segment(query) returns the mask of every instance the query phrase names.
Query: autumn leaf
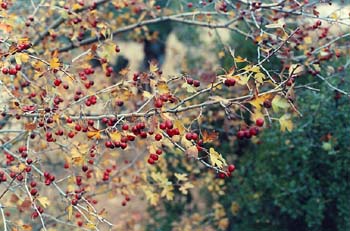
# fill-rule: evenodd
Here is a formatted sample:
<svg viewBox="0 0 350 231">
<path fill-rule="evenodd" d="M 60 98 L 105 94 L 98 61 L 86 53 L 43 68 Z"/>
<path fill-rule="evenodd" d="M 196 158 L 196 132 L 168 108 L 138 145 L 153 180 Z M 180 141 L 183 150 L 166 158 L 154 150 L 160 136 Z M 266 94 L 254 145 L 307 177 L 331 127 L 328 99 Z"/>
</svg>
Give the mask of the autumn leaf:
<svg viewBox="0 0 350 231">
<path fill-rule="evenodd" d="M 163 187 L 163 189 L 161 193 L 161 197 L 164 197 L 169 201 L 173 200 L 174 196 L 174 191 L 173 193 L 174 188 L 173 185 L 165 185 L 167 186 Z"/>
<path fill-rule="evenodd" d="M 209 151 L 210 156 L 210 160 L 213 166 L 216 166 L 221 169 L 224 165 L 226 166 L 227 164 L 225 160 L 221 155 L 222 154 L 220 154 L 213 149 L 215 148 L 210 148 Z"/>
<path fill-rule="evenodd" d="M 112 141 L 113 141 L 117 142 L 121 140 L 121 136 L 122 137 L 120 132 L 116 131 L 112 133 L 109 133 L 109 135 Z"/>
<path fill-rule="evenodd" d="M 157 63 L 153 62 L 150 62 L 150 64 L 149 68 L 150 72 L 156 74 L 156 73 L 159 69 Z"/>
<path fill-rule="evenodd" d="M 293 123 L 291 119 L 291 115 L 290 114 L 286 114 L 282 116 L 279 120 L 281 128 L 279 129 L 283 132 L 287 131 L 285 130 L 292 131 L 293 127 Z"/>
<path fill-rule="evenodd" d="M 165 81 L 159 81 L 156 85 L 157 88 L 159 93 L 162 94 L 167 93 L 169 92 L 169 88 Z"/>
<path fill-rule="evenodd" d="M 73 205 L 69 205 L 67 209 L 68 213 L 68 220 L 69 222 L 72 218 L 73 210 Z"/>
<path fill-rule="evenodd" d="M 181 88 L 186 89 L 187 92 L 190 93 L 194 93 L 198 91 L 193 87 L 193 86 L 186 83 L 183 83 L 181 87 Z"/>
<path fill-rule="evenodd" d="M 247 62 L 247 59 L 240 57 L 242 56 L 238 56 L 234 58 L 234 61 L 237 63 Z"/>
<path fill-rule="evenodd" d="M 185 153 L 188 157 L 197 158 L 198 158 L 198 149 L 196 145 L 194 145 L 186 149 Z"/>
<path fill-rule="evenodd" d="M 181 188 L 180 186 L 179 190 L 182 194 L 187 195 L 188 193 L 188 189 L 194 188 L 194 185 L 192 183 L 188 182 L 184 183 L 186 184 L 181 185 Z"/>
<path fill-rule="evenodd" d="M 52 58 L 50 61 L 50 68 L 53 69 L 58 69 L 60 67 L 60 63 L 58 58 Z"/>
<path fill-rule="evenodd" d="M 281 109 L 286 109 L 290 107 L 290 105 L 288 101 L 284 98 L 279 95 L 277 95 L 273 98 L 272 103 L 272 107 L 275 112 L 277 112 Z"/>
<path fill-rule="evenodd" d="M 182 174 L 178 173 L 176 173 L 174 174 L 178 181 L 187 181 L 188 179 L 187 174 L 183 173 Z"/>
<path fill-rule="evenodd" d="M 25 130 L 27 131 L 31 131 L 35 130 L 37 126 L 36 125 L 35 123 L 26 123 L 24 126 Z"/>
<path fill-rule="evenodd" d="M 261 110 L 261 106 L 263 105 L 264 101 L 271 98 L 271 95 L 269 94 L 263 94 L 265 95 L 261 95 L 256 97 L 249 102 L 252 105 L 258 110 Z"/>
<path fill-rule="evenodd" d="M 254 75 L 254 79 L 257 81 L 255 82 L 262 83 L 264 82 L 265 75 L 263 73 L 259 72 Z"/>
<path fill-rule="evenodd" d="M 101 139 L 101 131 L 94 128 L 90 128 L 88 132 L 86 133 L 88 138 L 91 139 Z"/>
<path fill-rule="evenodd" d="M 211 132 L 209 133 L 208 131 L 204 130 L 202 133 L 202 137 L 203 143 L 207 143 L 217 140 L 219 135 L 218 132 Z"/>
<path fill-rule="evenodd" d="M 50 202 L 48 198 L 46 197 L 38 197 L 37 199 L 43 207 L 44 208 L 45 208 L 50 205 Z"/>
</svg>

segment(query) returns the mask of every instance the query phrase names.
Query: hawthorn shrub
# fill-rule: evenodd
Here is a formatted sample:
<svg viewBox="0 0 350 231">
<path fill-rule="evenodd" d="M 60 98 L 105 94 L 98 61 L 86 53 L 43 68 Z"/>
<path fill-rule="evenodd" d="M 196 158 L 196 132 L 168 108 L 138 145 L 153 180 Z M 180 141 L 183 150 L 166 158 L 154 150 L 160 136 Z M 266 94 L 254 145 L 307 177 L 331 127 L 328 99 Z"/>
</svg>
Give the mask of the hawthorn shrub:
<svg viewBox="0 0 350 231">
<path fill-rule="evenodd" d="M 321 17 L 317 7 L 324 5 L 318 1 L 295 1 L 263 2 L 211 0 L 197 2 L 183 1 L 100 0 L 83 1 L 79 0 L 57 1 L 53 0 L 9 1 L 2 0 L 1 5 L 0 39 L 1 47 L 1 113 L 0 148 L 2 152 L 0 178 L 0 212 L 3 230 L 129 230 L 155 223 L 155 217 L 123 216 L 124 207 L 132 206 L 133 201 L 140 204 L 138 211 L 142 213 L 144 199 L 155 209 L 151 212 L 165 213 L 158 204 L 164 200 L 169 209 L 182 210 L 191 215 L 175 222 L 166 224 L 166 229 L 181 230 L 228 229 L 231 224 L 224 206 L 219 202 L 235 172 L 237 159 L 230 149 L 219 149 L 223 147 L 241 146 L 236 150 L 257 141 L 264 130 L 277 126 L 284 132 L 293 130 L 293 118 L 299 119 L 303 114 L 295 100 L 296 96 L 306 91 L 318 91 L 320 83 L 325 83 L 328 88 L 337 91 L 337 98 L 348 94 L 344 85 L 336 86 L 333 81 L 337 73 L 347 71 L 348 62 L 330 65 L 341 58 L 348 60 L 348 31 L 339 31 L 334 34 L 330 29 L 339 25 L 348 25 L 348 21 L 336 11 L 330 15 Z M 179 73 L 171 76 L 161 70 L 165 48 L 146 49 L 167 38 L 172 29 L 179 34 L 191 27 L 195 29 L 184 34 L 214 37 L 221 47 L 219 52 L 210 52 L 209 48 L 197 60 L 202 60 L 202 65 L 189 65 L 189 57 L 178 61 Z M 118 44 L 122 40 L 133 40 L 145 43 L 147 69 L 130 70 L 126 62 L 113 68 L 114 62 L 124 48 Z M 203 209 L 205 202 L 200 187 L 206 184 L 211 196 L 212 210 L 206 215 L 192 212 Z M 240 47 L 221 39 L 223 29 L 230 35 L 243 35 Z M 255 45 L 256 53 L 253 57 L 238 53 L 246 41 Z M 307 72 L 320 82 L 308 81 Z M 272 60 L 278 60 L 280 65 L 269 65 Z M 220 59 L 227 59 L 226 65 L 219 65 Z M 206 65 L 212 58 L 219 61 L 210 65 Z M 235 211 L 240 204 L 234 204 Z"/>
</svg>

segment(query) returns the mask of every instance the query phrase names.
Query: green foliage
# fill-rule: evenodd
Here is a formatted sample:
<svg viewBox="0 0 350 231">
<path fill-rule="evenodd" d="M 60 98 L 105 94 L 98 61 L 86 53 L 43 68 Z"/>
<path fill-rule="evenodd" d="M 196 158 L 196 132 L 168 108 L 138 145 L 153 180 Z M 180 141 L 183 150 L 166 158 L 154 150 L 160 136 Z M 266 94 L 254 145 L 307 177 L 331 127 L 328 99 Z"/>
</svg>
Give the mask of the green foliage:
<svg viewBox="0 0 350 231">
<path fill-rule="evenodd" d="M 264 228 L 280 230 L 348 230 L 350 226 L 350 194 L 349 168 L 350 160 L 350 149 L 348 143 L 348 135 L 350 131 L 349 114 L 350 107 L 348 99 L 344 96 L 337 101 L 326 87 L 319 92 L 305 92 L 299 95 L 298 102 L 299 109 L 303 112 L 304 116 L 296 125 L 295 129 L 291 132 L 281 134 L 276 124 L 270 129 L 265 130 L 261 137 L 261 144 L 250 146 L 239 160 L 237 175 L 230 184 L 222 203 L 226 205 L 229 211 L 230 201 L 235 201 L 239 204 L 240 210 L 231 220 L 232 230 L 260 230 Z"/>
</svg>

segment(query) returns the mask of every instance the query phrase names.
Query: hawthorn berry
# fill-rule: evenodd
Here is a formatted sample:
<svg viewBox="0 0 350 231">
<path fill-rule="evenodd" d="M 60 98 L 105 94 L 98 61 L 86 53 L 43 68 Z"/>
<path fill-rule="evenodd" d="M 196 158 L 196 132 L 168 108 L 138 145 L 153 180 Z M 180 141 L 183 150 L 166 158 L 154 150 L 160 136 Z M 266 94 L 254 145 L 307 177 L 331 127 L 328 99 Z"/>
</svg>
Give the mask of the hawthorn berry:
<svg viewBox="0 0 350 231">
<path fill-rule="evenodd" d="M 236 168 L 235 169 L 235 165 L 231 164 L 228 166 L 228 171 L 230 172 L 234 172 Z"/>
<path fill-rule="evenodd" d="M 258 127 L 262 127 L 264 124 L 264 119 L 263 118 L 259 118 L 256 120 L 256 124 Z"/>
<path fill-rule="evenodd" d="M 155 139 L 156 141 L 160 141 L 162 139 L 162 135 L 158 133 L 158 134 L 155 135 Z"/>
</svg>

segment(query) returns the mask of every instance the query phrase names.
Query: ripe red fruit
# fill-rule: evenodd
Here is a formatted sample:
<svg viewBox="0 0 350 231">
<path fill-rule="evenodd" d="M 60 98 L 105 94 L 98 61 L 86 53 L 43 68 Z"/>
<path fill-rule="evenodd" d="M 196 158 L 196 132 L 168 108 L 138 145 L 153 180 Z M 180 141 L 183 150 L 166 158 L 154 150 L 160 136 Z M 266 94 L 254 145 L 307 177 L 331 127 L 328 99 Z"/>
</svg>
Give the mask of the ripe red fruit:
<svg viewBox="0 0 350 231">
<path fill-rule="evenodd" d="M 77 131 L 81 131 L 82 127 L 81 129 L 81 126 L 78 124 L 75 125 L 75 130 Z"/>
<path fill-rule="evenodd" d="M 72 198 L 71 204 L 73 205 L 77 205 L 78 204 L 78 200 L 74 198 L 73 200 Z"/>
<path fill-rule="evenodd" d="M 54 81 L 54 85 L 57 86 L 58 86 L 63 82 L 59 79 L 55 79 Z"/>
<path fill-rule="evenodd" d="M 6 2 L 2 2 L 1 5 L 1 9 L 2 7 L 5 11 L 7 8 L 7 3 Z"/>
<path fill-rule="evenodd" d="M 193 81 L 193 86 L 195 87 L 199 87 L 200 85 L 200 81 L 196 80 Z"/>
<path fill-rule="evenodd" d="M 2 68 L 2 73 L 6 75 L 7 74 L 9 73 L 9 69 L 5 67 Z"/>
<path fill-rule="evenodd" d="M 17 70 L 15 68 L 11 68 L 10 70 L 9 68 L 9 74 L 12 75 L 16 75 L 17 74 Z"/>
<path fill-rule="evenodd" d="M 119 46 L 115 46 L 115 52 L 119 53 L 120 51 L 120 50 Z"/>
<path fill-rule="evenodd" d="M 187 5 L 188 8 L 192 8 L 193 7 L 193 3 L 191 2 L 190 1 Z"/>
<path fill-rule="evenodd" d="M 157 155 L 161 155 L 162 154 L 162 150 L 161 149 L 157 149 L 156 152 Z"/>
<path fill-rule="evenodd" d="M 150 158 L 156 161 L 156 159 L 157 161 L 159 157 L 157 156 L 159 155 L 154 154 L 150 154 Z"/>
<path fill-rule="evenodd" d="M 159 127 L 161 130 L 165 130 L 166 128 L 166 124 L 165 123 L 161 123 L 160 125 L 159 123 Z"/>
<path fill-rule="evenodd" d="M 148 161 L 149 164 L 153 165 L 155 162 L 155 160 L 151 158 L 149 158 Z"/>
<path fill-rule="evenodd" d="M 191 78 L 187 78 L 186 80 L 187 84 L 192 85 L 193 83 L 193 79 Z"/>
<path fill-rule="evenodd" d="M 221 179 L 225 179 L 226 175 L 225 173 L 221 172 L 218 174 L 218 177 Z"/>
<path fill-rule="evenodd" d="M 256 124 L 258 127 L 262 127 L 264 124 L 264 119 L 263 118 L 259 118 L 256 120 Z"/>
<path fill-rule="evenodd" d="M 129 128 L 128 124 L 124 124 L 123 123 L 122 128 L 124 131 L 129 130 Z"/>
<path fill-rule="evenodd" d="M 30 190 L 30 194 L 33 196 L 35 196 L 37 194 L 38 190 L 34 188 Z"/>
<path fill-rule="evenodd" d="M 232 78 L 228 78 L 230 79 L 226 79 L 224 82 L 225 85 L 229 87 L 232 86 L 234 86 L 236 82 L 236 80 Z"/>
<path fill-rule="evenodd" d="M 165 121 L 166 128 L 171 129 L 173 128 L 173 124 L 172 121 L 168 120 Z"/>
<path fill-rule="evenodd" d="M 193 132 L 192 134 L 192 138 L 193 140 L 197 140 L 198 138 L 198 134 Z"/>
<path fill-rule="evenodd" d="M 154 105 L 156 108 L 161 108 L 163 105 L 163 101 L 159 98 L 155 100 Z"/>
<path fill-rule="evenodd" d="M 162 139 L 162 135 L 160 134 L 156 134 L 155 136 L 155 140 L 158 141 L 160 141 Z"/>
<path fill-rule="evenodd" d="M 191 140 L 192 138 L 192 133 L 187 133 L 185 136 L 185 137 L 187 140 Z"/>
<path fill-rule="evenodd" d="M 250 135 L 255 136 L 257 135 L 259 131 L 258 128 L 254 127 L 253 127 L 249 129 Z"/>
<path fill-rule="evenodd" d="M 235 165 L 231 164 L 228 166 L 228 171 L 230 172 L 234 172 L 235 170 Z"/>
<path fill-rule="evenodd" d="M 239 139 L 243 139 L 245 136 L 245 132 L 241 130 L 237 132 L 237 138 Z"/>
<path fill-rule="evenodd" d="M 19 71 L 21 70 L 21 65 L 20 64 L 16 64 L 15 67 L 16 70 Z"/>
</svg>

